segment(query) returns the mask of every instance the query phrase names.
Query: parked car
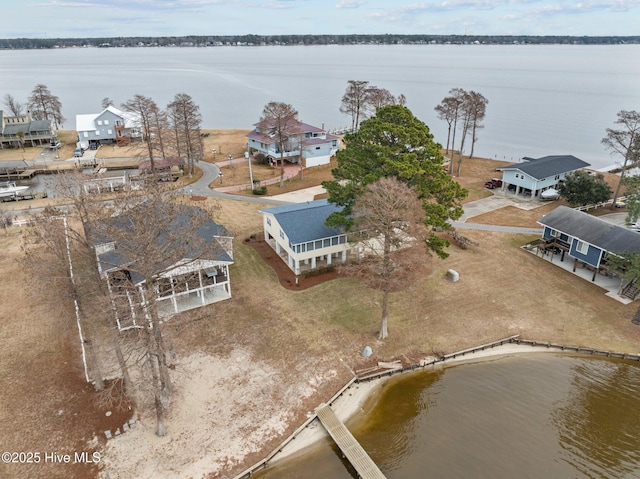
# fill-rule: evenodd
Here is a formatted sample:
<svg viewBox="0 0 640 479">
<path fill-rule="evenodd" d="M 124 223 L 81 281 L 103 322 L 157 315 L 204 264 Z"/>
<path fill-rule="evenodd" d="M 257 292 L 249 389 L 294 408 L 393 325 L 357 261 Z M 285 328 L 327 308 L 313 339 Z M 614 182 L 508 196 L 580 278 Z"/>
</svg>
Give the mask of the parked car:
<svg viewBox="0 0 640 479">
<path fill-rule="evenodd" d="M 76 148 L 74 151 L 74 157 L 82 157 L 84 153 L 84 150 L 81 148 Z"/>
<path fill-rule="evenodd" d="M 626 207 L 626 203 L 625 201 L 621 199 L 617 199 L 614 204 L 615 207 L 618 208 L 624 208 Z"/>
<path fill-rule="evenodd" d="M 61 147 L 61 142 L 59 141 L 51 141 L 50 144 L 50 149 L 57 149 Z"/>
<path fill-rule="evenodd" d="M 498 188 L 502 187 L 502 180 L 494 178 L 485 183 L 485 188 L 492 189 Z"/>
</svg>

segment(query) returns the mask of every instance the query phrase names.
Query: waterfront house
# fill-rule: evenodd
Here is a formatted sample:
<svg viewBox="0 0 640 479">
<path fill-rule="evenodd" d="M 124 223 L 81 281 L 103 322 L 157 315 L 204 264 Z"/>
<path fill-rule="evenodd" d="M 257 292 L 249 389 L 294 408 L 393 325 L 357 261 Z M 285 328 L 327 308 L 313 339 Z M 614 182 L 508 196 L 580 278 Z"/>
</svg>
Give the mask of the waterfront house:
<svg viewBox="0 0 640 479">
<path fill-rule="evenodd" d="M 567 174 L 580 169 L 590 166 L 590 164 L 571 155 L 554 155 L 535 159 L 527 157 L 523 158 L 523 162 L 514 164 L 504 167 L 497 168 L 503 172 L 502 183 L 502 189 L 506 190 L 510 189 L 515 190 L 516 194 L 522 193 L 530 196 L 534 198 L 544 191 L 552 188 L 557 189 L 558 184 L 563 181 Z"/>
<path fill-rule="evenodd" d="M 618 225 L 613 224 L 584 212 L 564 206 L 560 206 L 547 214 L 537 222 L 543 226 L 542 247 L 545 251 L 554 251 L 560 255 L 560 261 L 564 261 L 566 254 L 573 259 L 573 272 L 578 267 L 584 267 L 594 272 L 590 281 L 595 282 L 598 274 L 604 272 L 602 268 L 607 259 L 607 255 L 628 252 L 640 253 L 640 233 Z M 630 283 L 621 289 L 621 295 L 625 295 L 633 299 L 636 294 L 635 284 Z"/>
<path fill-rule="evenodd" d="M 312 270 L 332 265 L 336 261 L 344 263 L 351 248 L 347 240 L 345 230 L 326 226 L 325 222 L 328 216 L 342 208 L 330 203 L 326 199 L 303 203 L 281 206 L 260 210 L 263 216 L 264 239 L 276 252 L 297 276 L 304 270 Z"/>
<path fill-rule="evenodd" d="M 339 137 L 328 133 L 323 129 L 319 128 L 297 121 L 295 126 L 290 130 L 298 130 L 296 134 L 291 136 L 287 142 L 283 156 L 284 160 L 290 163 L 299 163 L 304 167 L 310 167 L 329 164 L 331 158 L 338 151 L 340 142 Z M 281 154 L 276 136 L 262 121 L 254 125 L 254 130 L 247 134 L 249 150 L 251 154 L 262 153 L 272 165 L 277 165 L 281 158 Z"/>
<path fill-rule="evenodd" d="M 115 216 L 104 221 L 101 227 L 92 228 L 93 240 L 99 273 L 108 286 L 119 330 L 141 327 L 148 316 L 143 306 L 154 303 L 161 318 L 231 298 L 229 267 L 233 263 L 232 236 L 225 227 L 208 218 L 202 219 L 206 212 L 198 207 L 186 205 L 172 205 L 165 216 L 172 216 L 165 230 L 154 239 L 151 247 L 144 245 L 147 250 L 154 252 L 152 259 L 140 254 L 141 242 L 138 238 L 144 235 L 144 228 L 138 227 L 135 214 Z M 145 279 L 141 272 L 153 264 L 153 298 L 145 297 Z M 184 257 L 178 257 L 174 251 L 184 252 Z M 161 209 L 166 206 L 161 203 L 157 208 Z"/>
<path fill-rule="evenodd" d="M 20 116 L 10 116 L 2 110 L 0 110 L 0 148 L 19 148 L 23 146 L 30 146 L 32 147 L 50 144 L 57 141 L 57 135 L 53 120 L 34 120 L 30 112 Z"/>
<path fill-rule="evenodd" d="M 84 149 L 95 148 L 102 144 L 109 144 L 126 145 L 130 143 L 133 138 L 141 138 L 142 131 L 139 115 L 129 112 L 124 112 L 110 105 L 98 114 L 86 114 L 76 115 L 76 129 L 78 136 L 78 146 Z"/>
</svg>

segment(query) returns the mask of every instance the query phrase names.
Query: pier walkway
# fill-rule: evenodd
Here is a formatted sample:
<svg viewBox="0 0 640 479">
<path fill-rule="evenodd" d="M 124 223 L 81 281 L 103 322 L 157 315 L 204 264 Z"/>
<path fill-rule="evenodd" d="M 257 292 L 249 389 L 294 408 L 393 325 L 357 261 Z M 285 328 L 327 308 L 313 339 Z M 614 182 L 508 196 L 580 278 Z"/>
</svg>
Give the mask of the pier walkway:
<svg viewBox="0 0 640 479">
<path fill-rule="evenodd" d="M 385 479 L 384 475 L 362 447 L 342 422 L 337 417 L 329 405 L 324 404 L 316 410 L 316 415 L 324 427 L 362 479 Z"/>
</svg>

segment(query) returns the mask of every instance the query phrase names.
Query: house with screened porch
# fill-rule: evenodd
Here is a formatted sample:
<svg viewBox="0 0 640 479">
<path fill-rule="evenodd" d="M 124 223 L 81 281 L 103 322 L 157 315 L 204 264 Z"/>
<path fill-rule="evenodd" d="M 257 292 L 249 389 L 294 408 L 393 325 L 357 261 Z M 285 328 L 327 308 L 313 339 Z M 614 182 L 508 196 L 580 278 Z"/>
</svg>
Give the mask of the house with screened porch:
<svg viewBox="0 0 640 479">
<path fill-rule="evenodd" d="M 231 298 L 229 267 L 233 263 L 232 236 L 225 227 L 209 219 L 200 223 L 195 231 L 188 227 L 195 209 L 203 215 L 204 211 L 194 206 L 182 205 L 166 230 L 156 238 L 154 252 L 177 251 L 186 252 L 183 258 L 168 254 L 154 264 L 152 292 L 153 298 L 149 298 L 145 277 L 140 273 L 141 269 L 136 262 L 138 257 L 135 253 L 136 243 L 135 236 L 115 233 L 111 236 L 103 234 L 93 240 L 98 268 L 101 278 L 107 283 L 119 331 L 143 326 L 149 315 L 144 306 L 154 302 L 160 318 L 167 318 L 175 314 Z M 110 218 L 110 227 L 125 230 L 130 227 L 131 222 L 127 214 Z M 185 235 L 186 230 L 199 239 L 191 241 Z M 184 248 L 185 243 L 194 245 L 190 251 Z"/>
<path fill-rule="evenodd" d="M 346 233 L 343 229 L 326 226 L 325 221 L 330 214 L 340 210 L 339 206 L 329 203 L 326 199 L 309 202 L 281 206 L 260 210 L 263 216 L 263 223 L 264 239 L 275 251 L 297 276 L 304 271 L 313 270 L 339 263 L 345 263 L 350 252 L 354 247 L 348 243 Z"/>
</svg>

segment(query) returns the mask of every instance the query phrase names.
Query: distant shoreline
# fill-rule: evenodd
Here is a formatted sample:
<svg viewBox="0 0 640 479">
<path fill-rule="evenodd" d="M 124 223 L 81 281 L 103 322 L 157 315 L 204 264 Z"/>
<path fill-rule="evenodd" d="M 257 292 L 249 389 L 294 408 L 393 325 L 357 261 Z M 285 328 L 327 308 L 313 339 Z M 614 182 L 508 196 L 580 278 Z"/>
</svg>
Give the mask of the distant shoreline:
<svg viewBox="0 0 640 479">
<path fill-rule="evenodd" d="M 452 35 L 370 34 L 342 34 L 264 35 L 246 34 L 244 35 L 189 35 L 165 37 L 104 37 L 93 38 L 89 37 L 69 38 L 20 38 L 0 39 L 0 50 L 56 49 L 65 48 L 115 48 L 192 47 L 197 48 L 227 46 L 241 47 L 260 46 L 308 46 L 391 45 L 619 45 L 640 44 L 640 36 L 598 36 L 552 35 L 539 36 L 533 35 Z"/>
</svg>

